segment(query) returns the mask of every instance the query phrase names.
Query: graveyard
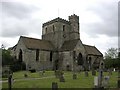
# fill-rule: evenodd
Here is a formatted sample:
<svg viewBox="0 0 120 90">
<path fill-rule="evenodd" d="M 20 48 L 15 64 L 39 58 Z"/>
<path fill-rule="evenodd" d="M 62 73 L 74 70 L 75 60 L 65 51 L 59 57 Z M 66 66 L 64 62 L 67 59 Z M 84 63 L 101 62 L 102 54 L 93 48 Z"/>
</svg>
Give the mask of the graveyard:
<svg viewBox="0 0 120 90">
<path fill-rule="evenodd" d="M 85 72 L 76 72 L 76 78 L 73 78 L 73 72 L 69 71 L 63 71 L 63 73 L 64 81 L 62 82 L 56 77 L 54 71 L 45 71 L 44 73 L 42 72 L 36 72 L 32 73 L 27 71 L 21 71 L 17 72 L 14 72 L 12 78 L 15 80 L 12 80 L 12 88 L 52 88 L 52 84 L 53 82 L 57 83 L 59 89 L 60 88 L 92 88 L 96 87 L 94 85 L 94 77 L 99 75 L 97 71 L 96 75 L 92 75 L 92 73 L 93 72 L 89 71 L 87 76 L 86 77 Z M 109 75 L 110 79 L 109 78 L 109 83 L 107 87 L 108 88 L 117 88 L 117 83 L 118 77 L 117 79 L 118 73 L 119 72 L 112 72 L 112 74 L 109 74 L 109 72 L 103 72 L 103 77 Z M 2 78 L 3 82 L 2 83 L 2 88 L 8 88 L 8 82 L 7 78 Z"/>
</svg>

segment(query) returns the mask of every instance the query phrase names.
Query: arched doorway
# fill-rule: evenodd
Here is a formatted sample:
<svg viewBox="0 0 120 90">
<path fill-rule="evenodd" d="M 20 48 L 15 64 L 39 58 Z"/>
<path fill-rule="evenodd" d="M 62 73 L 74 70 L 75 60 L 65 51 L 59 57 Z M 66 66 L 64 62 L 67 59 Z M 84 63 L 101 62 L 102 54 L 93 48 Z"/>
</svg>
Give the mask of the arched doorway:
<svg viewBox="0 0 120 90">
<path fill-rule="evenodd" d="M 23 61 L 22 50 L 20 48 L 19 53 L 19 62 L 22 62 Z"/>
<path fill-rule="evenodd" d="M 77 59 L 77 64 L 79 65 L 83 65 L 83 57 L 81 53 L 79 53 Z"/>
</svg>

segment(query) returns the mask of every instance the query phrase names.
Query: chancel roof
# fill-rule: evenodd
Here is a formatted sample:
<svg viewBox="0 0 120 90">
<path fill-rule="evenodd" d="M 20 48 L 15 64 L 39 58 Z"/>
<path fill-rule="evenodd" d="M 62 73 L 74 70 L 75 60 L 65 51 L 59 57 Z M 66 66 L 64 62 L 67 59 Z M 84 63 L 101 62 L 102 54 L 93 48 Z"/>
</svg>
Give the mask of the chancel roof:
<svg viewBox="0 0 120 90">
<path fill-rule="evenodd" d="M 46 40 L 44 40 L 33 38 L 21 36 L 20 39 L 22 39 L 23 42 L 28 49 L 35 49 L 48 50 L 53 50 L 53 46 L 51 42 Z"/>
<path fill-rule="evenodd" d="M 88 55 L 96 55 L 103 56 L 103 54 L 94 46 L 87 45 L 83 44 L 86 51 Z"/>
</svg>

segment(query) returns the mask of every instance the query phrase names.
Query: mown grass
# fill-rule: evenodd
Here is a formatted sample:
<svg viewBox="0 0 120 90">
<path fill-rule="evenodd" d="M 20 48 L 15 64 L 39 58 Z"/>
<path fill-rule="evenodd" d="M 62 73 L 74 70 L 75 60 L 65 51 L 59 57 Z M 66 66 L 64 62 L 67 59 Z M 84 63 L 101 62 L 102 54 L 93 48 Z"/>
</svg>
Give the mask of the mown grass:
<svg viewBox="0 0 120 90">
<path fill-rule="evenodd" d="M 89 72 L 89 76 L 87 77 L 85 77 L 84 72 L 78 73 L 77 74 L 77 79 L 75 80 L 72 79 L 72 74 L 74 73 L 70 72 L 64 72 L 65 78 L 65 82 L 59 82 L 59 79 L 55 78 L 56 77 L 51 77 L 49 76 L 54 76 L 54 72 L 52 71 L 46 71 L 44 75 L 42 76 L 40 73 L 36 72 L 38 73 L 34 73 L 26 72 L 29 74 L 28 78 L 43 78 L 43 79 L 33 80 L 27 80 L 15 81 L 12 86 L 12 88 L 51 88 L 52 86 L 52 82 L 56 82 L 58 83 L 58 87 L 61 88 L 93 88 L 94 86 L 94 76 L 91 75 L 91 72 Z M 113 73 L 114 74 L 110 75 L 110 79 L 109 84 L 110 88 L 116 88 L 117 86 L 117 72 L 113 72 Z M 24 79 L 25 77 L 24 78 L 24 73 L 27 73 L 24 71 L 20 72 L 17 72 L 13 74 L 13 78 L 16 80 L 20 79 Z M 3 88 L 8 88 L 8 84 L 9 83 L 5 82 L 2 84 Z M 108 73 L 108 72 L 104 72 L 104 76 L 109 74 Z M 42 77 L 49 77 L 51 78 L 44 78 Z M 96 77 L 98 74 L 97 72 L 97 74 Z"/>
</svg>

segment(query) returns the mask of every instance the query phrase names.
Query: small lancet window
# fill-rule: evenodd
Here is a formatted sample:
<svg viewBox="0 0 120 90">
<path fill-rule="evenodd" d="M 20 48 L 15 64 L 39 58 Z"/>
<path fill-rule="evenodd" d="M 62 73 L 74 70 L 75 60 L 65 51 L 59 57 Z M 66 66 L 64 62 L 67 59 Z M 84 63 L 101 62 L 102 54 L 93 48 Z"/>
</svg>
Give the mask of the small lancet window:
<svg viewBox="0 0 120 90">
<path fill-rule="evenodd" d="M 63 31 L 65 31 L 65 25 L 63 25 Z"/>
<path fill-rule="evenodd" d="M 37 49 L 36 52 L 36 61 L 39 61 L 39 49 Z"/>
<path fill-rule="evenodd" d="M 55 28 L 53 24 L 53 33 L 55 30 Z"/>
<path fill-rule="evenodd" d="M 45 29 L 45 33 L 47 33 L 47 26 Z"/>
</svg>

